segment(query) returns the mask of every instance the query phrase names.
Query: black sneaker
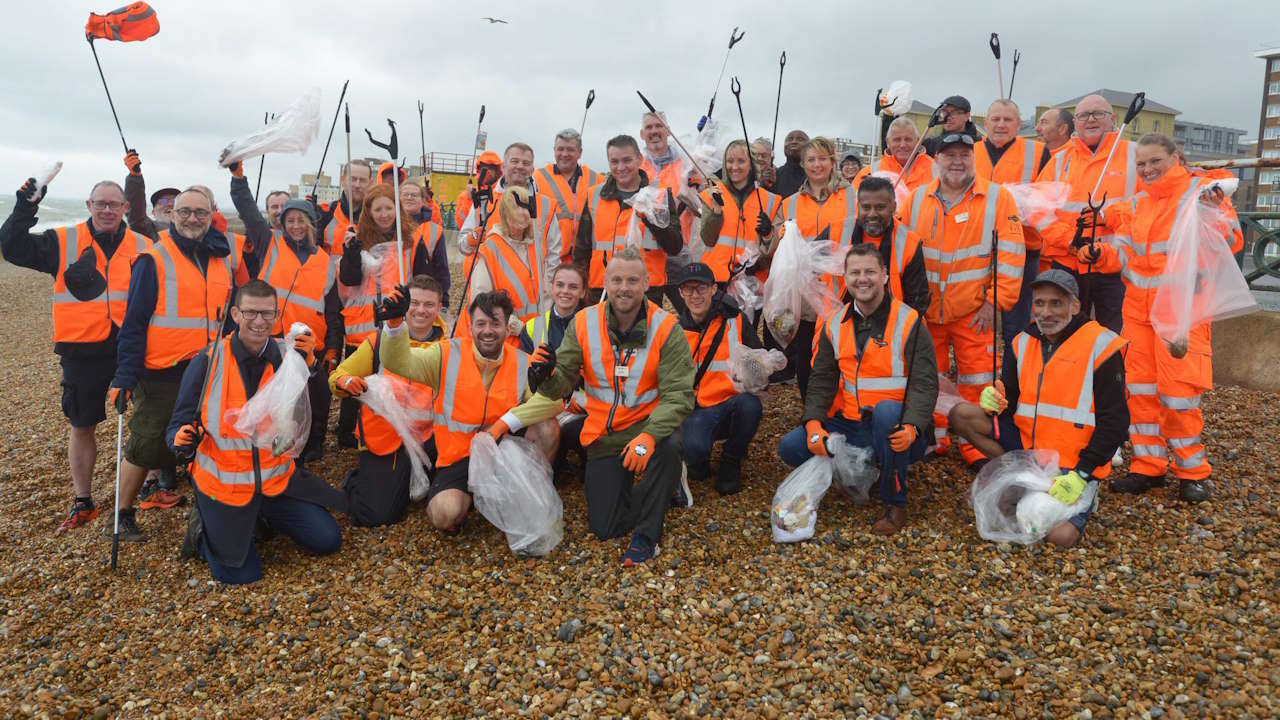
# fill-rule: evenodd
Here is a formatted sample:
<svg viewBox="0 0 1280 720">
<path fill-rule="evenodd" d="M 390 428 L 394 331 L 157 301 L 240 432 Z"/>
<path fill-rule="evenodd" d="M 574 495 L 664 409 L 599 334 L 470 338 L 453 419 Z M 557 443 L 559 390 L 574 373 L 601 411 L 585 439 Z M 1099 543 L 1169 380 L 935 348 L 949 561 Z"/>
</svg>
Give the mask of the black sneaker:
<svg viewBox="0 0 1280 720">
<path fill-rule="evenodd" d="M 193 507 L 190 512 L 186 531 L 180 549 L 180 558 L 184 560 L 193 559 L 198 556 L 199 538 L 203 530 L 203 522 L 197 507 Z"/>
<path fill-rule="evenodd" d="M 694 503 L 688 480 L 688 469 L 682 461 L 681 468 L 681 474 L 671 501 L 671 507 L 676 508 L 689 508 L 693 507 Z"/>
<path fill-rule="evenodd" d="M 138 527 L 134 510 L 123 510 L 118 514 L 119 534 L 120 542 L 137 543 L 145 542 L 146 538 Z M 107 522 L 103 529 L 103 534 L 109 541 L 113 537 L 115 530 L 114 523 Z"/>
<path fill-rule="evenodd" d="M 690 465 L 686 463 L 687 472 L 689 480 L 695 482 L 702 482 L 706 480 L 710 477 L 711 473 L 709 462 Z"/>
<path fill-rule="evenodd" d="M 741 458 L 726 456 L 722 456 L 717 471 L 715 486 L 718 493 L 723 496 L 735 494 L 741 491 Z"/>
<path fill-rule="evenodd" d="M 358 448 L 359 444 L 358 440 L 354 432 L 338 433 L 337 443 L 339 447 L 345 449 L 353 449 Z"/>
<path fill-rule="evenodd" d="M 628 548 L 622 558 L 621 566 L 625 568 L 635 567 L 647 563 L 657 556 L 660 552 L 659 546 L 638 533 L 634 533 Z"/>
<path fill-rule="evenodd" d="M 1134 494 L 1144 494 L 1148 489 L 1165 486 L 1165 476 L 1153 476 L 1136 473 L 1130 473 L 1125 477 L 1111 481 L 1109 489 L 1114 492 Z"/>
<path fill-rule="evenodd" d="M 1207 481 L 1181 480 L 1179 484 L 1179 497 L 1182 501 L 1190 503 L 1197 503 L 1209 500 L 1212 495 L 1209 482 Z"/>
</svg>

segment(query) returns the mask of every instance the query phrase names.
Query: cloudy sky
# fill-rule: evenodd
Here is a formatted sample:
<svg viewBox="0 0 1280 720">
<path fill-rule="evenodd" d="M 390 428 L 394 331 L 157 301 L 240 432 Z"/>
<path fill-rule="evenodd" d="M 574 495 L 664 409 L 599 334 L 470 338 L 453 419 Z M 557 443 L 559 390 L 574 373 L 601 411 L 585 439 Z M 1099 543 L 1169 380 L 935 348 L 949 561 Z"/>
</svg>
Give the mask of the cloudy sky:
<svg viewBox="0 0 1280 720">
<path fill-rule="evenodd" d="M 1182 119 L 1239 127 L 1256 136 L 1263 62 L 1252 56 L 1259 48 L 1280 46 L 1274 0 L 1207 3 L 1188 0 L 1078 0 L 1069 3 L 880 1 L 583 3 L 553 2 L 275 2 L 152 0 L 161 22 L 160 34 L 143 43 L 97 43 L 127 140 L 141 153 L 149 187 L 208 183 L 226 200 L 227 178 L 215 163 L 223 145 L 260 127 L 264 110 L 280 110 L 312 86 L 323 89 L 322 134 L 305 155 L 269 155 L 262 191 L 296 182 L 299 173 L 316 169 L 342 81 L 349 77 L 355 155 L 376 154 L 359 128 L 384 135 L 388 115 L 400 124 L 402 154 L 419 154 L 417 100 L 424 100 L 427 151 L 469 152 L 479 105 L 484 102 L 491 149 L 519 139 L 534 145 L 539 166 L 548 161 L 554 132 L 580 123 L 587 89 L 597 91 L 587 124 L 586 162 L 600 166 L 606 137 L 638 130 L 641 88 L 682 132 L 705 111 L 733 25 L 747 33 L 732 52 L 714 116 L 738 123 L 728 76 L 740 76 L 748 128 L 753 137 L 771 132 L 780 51 L 787 51 L 779 135 L 792 128 L 866 141 L 872 130 L 867 97 L 896 78 L 912 81 L 915 97 L 931 104 L 956 91 L 983 108 L 998 95 L 998 81 L 986 38 L 1000 32 L 1009 76 L 1012 49 L 1022 50 L 1014 97 L 1026 106 L 1069 98 L 1102 87 L 1146 91 L 1149 98 L 1182 110 Z M 82 29 L 89 10 L 108 11 L 116 5 L 46 0 L 6 8 L 10 28 L 3 50 L 6 90 L 0 108 L 0 165 L 11 188 L 55 158 L 67 163 L 51 194 L 82 198 L 96 179 L 123 177 L 122 148 Z M 333 173 L 346 150 L 340 122 L 325 170 Z M 490 25 L 483 15 L 505 18 L 509 25 Z"/>
</svg>

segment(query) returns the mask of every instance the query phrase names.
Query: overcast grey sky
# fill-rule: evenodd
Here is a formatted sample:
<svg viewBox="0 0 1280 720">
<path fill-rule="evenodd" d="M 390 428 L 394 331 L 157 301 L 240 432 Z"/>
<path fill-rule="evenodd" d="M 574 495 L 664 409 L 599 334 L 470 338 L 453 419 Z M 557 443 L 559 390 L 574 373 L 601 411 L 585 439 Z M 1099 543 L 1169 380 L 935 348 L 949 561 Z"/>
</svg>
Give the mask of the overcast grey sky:
<svg viewBox="0 0 1280 720">
<path fill-rule="evenodd" d="M 587 89 L 597 91 L 586 129 L 586 162 L 600 167 L 606 137 L 639 129 L 639 88 L 663 110 L 679 133 L 691 127 L 705 110 L 733 25 L 747 33 L 731 54 L 714 116 L 738 124 L 728 77 L 740 76 L 748 128 L 753 137 L 771 133 L 780 51 L 787 51 L 779 135 L 792 128 L 866 141 L 872 132 L 867 97 L 896 78 L 914 83 L 914 97 L 930 104 L 958 91 L 982 109 L 998 95 L 997 75 L 987 43 L 989 32 L 1000 32 L 1008 77 L 1013 48 L 1022 50 L 1014 97 L 1025 107 L 1063 100 L 1101 87 L 1146 91 L 1149 98 L 1182 110 L 1181 119 L 1238 127 L 1256 136 L 1263 65 L 1252 53 L 1280 43 L 1275 0 L 1209 3 L 1186 0 L 1080 0 L 1064 3 L 994 2 L 667 2 L 622 3 L 564 2 L 274 2 L 153 0 L 162 30 L 143 43 L 96 43 L 128 141 L 141 153 L 149 188 L 207 182 L 229 206 L 226 173 L 215 165 L 223 145 L 258 128 L 265 110 L 281 110 L 312 85 L 323 88 L 322 134 L 305 155 L 268 156 L 263 191 L 286 186 L 317 166 L 342 80 L 349 77 L 355 155 L 375 155 L 361 129 L 385 136 L 388 115 L 400 124 L 402 154 L 419 154 L 416 102 L 425 101 L 427 151 L 469 152 L 479 105 L 486 103 L 490 149 L 521 139 L 534 145 L 539 166 L 548 161 L 554 132 L 580 122 Z M 11 28 L 0 54 L 8 71 L 0 114 L 0 166 L 11 189 L 55 158 L 67 163 L 51 194 L 82 198 L 94 180 L 124 176 L 123 153 L 82 29 L 90 9 L 105 12 L 126 0 L 99 0 L 103 6 L 50 0 L 8 7 Z M 340 122 L 325 170 L 333 174 L 346 151 Z M 489 25 L 480 16 L 504 17 L 510 25 Z"/>
</svg>

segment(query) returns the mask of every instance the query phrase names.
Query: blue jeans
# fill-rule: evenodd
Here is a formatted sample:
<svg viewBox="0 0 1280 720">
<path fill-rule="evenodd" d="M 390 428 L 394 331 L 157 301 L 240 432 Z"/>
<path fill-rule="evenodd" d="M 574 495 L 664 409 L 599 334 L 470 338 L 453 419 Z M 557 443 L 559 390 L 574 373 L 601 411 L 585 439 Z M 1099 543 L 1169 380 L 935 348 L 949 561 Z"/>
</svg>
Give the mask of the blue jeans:
<svg viewBox="0 0 1280 720">
<path fill-rule="evenodd" d="M 1009 415 L 1001 415 L 999 419 L 1000 435 L 998 442 L 1006 452 L 1025 449 L 1022 443 L 1020 432 Z M 1085 510 L 1067 519 L 1079 532 L 1083 533 L 1086 525 L 1096 507 L 1096 503 Z M 1060 472 L 1065 472 L 1071 468 L 1062 468 Z M 1090 479 L 1089 483 L 1098 481 Z"/>
<path fill-rule="evenodd" d="M 762 415 L 762 403 L 756 395 L 749 393 L 740 393 L 714 406 L 695 408 L 686 418 L 681 429 L 683 440 L 683 457 L 688 466 L 704 466 L 709 462 L 712 446 L 718 440 L 724 440 L 723 456 L 740 458 L 746 457 L 749 444 L 756 434 Z"/>
<path fill-rule="evenodd" d="M 341 535 L 337 523 L 327 510 L 317 504 L 283 495 L 263 496 L 259 510 L 260 517 L 273 529 L 286 535 L 304 549 L 315 555 L 325 555 L 337 552 L 341 545 Z M 215 562 L 207 550 L 202 536 L 200 545 L 201 553 L 208 565 L 213 578 L 225 584 L 238 585 L 255 582 L 262 578 L 262 565 L 255 544 L 251 542 L 248 554 L 243 565 L 237 568 Z"/>
<path fill-rule="evenodd" d="M 1002 319 L 1003 337 L 1010 339 L 1026 328 L 1030 322 L 1031 296 L 1031 284 L 1037 277 L 1040 251 L 1027 249 L 1020 293 L 1016 305 L 1010 310 L 1002 313 Z"/>
<path fill-rule="evenodd" d="M 828 432 L 843 434 L 849 444 L 871 449 L 881 469 L 880 486 L 881 501 L 887 505 L 905 507 L 907 495 L 907 473 L 909 464 L 920 461 L 932 439 L 929 433 L 923 431 L 905 453 L 893 452 L 889 445 L 889 437 L 898 423 L 903 403 L 887 400 L 876 404 L 869 421 L 851 420 L 839 414 L 828 418 L 822 424 Z M 808 449 L 805 429 L 802 425 L 787 433 L 779 443 L 779 455 L 790 467 L 797 467 L 812 456 Z"/>
</svg>

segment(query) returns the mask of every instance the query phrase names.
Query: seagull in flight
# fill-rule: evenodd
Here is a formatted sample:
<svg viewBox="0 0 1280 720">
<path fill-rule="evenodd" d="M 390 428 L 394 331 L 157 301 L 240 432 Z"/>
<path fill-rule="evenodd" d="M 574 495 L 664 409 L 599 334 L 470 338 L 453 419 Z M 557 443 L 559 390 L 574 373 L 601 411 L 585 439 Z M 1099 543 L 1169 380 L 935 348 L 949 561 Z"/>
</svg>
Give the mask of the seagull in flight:
<svg viewBox="0 0 1280 720">
<path fill-rule="evenodd" d="M 481 19 L 487 20 L 492 24 L 510 24 L 506 20 L 489 17 L 482 17 Z"/>
</svg>

